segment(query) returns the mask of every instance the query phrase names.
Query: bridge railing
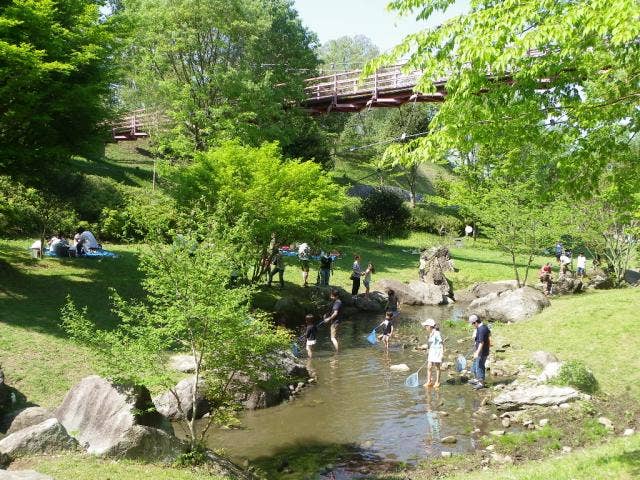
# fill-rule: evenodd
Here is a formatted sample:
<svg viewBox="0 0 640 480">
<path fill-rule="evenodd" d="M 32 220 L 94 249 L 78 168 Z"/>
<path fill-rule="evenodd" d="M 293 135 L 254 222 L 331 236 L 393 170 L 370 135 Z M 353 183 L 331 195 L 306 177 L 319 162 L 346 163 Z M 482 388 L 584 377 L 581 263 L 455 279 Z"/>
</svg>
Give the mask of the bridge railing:
<svg viewBox="0 0 640 480">
<path fill-rule="evenodd" d="M 413 87 L 422 76 L 420 70 L 406 73 L 402 71 L 402 64 L 388 67 L 381 68 L 373 74 L 362 79 L 362 70 L 357 70 L 316 77 L 305 80 L 306 85 L 304 90 L 307 100 L 371 93 L 375 94 L 382 90 L 389 90 Z"/>
<path fill-rule="evenodd" d="M 131 139 L 141 137 L 147 137 L 151 131 L 158 129 L 160 125 L 168 123 L 168 118 L 157 111 L 148 111 L 145 109 L 139 109 L 130 112 L 113 123 L 112 128 L 114 139 L 119 140 Z"/>
</svg>

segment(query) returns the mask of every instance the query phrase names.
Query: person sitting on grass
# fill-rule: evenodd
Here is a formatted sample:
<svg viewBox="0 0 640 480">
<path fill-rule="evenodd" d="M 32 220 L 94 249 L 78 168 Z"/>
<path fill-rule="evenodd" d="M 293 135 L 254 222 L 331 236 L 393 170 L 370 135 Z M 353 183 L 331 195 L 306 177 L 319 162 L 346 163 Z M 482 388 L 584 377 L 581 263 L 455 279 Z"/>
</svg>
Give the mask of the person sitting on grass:
<svg viewBox="0 0 640 480">
<path fill-rule="evenodd" d="M 101 248 L 92 232 L 88 231 L 89 230 L 78 229 L 75 237 L 76 239 L 76 251 L 77 255 L 81 255 L 84 253 L 88 253 L 91 251 L 97 250 Z"/>
</svg>

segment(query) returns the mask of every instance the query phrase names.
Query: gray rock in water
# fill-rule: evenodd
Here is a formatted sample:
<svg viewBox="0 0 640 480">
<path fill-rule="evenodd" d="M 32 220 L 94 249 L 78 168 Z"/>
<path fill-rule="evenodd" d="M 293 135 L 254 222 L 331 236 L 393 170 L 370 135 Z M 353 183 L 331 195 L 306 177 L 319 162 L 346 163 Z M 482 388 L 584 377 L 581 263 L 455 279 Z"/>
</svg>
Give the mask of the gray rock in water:
<svg viewBox="0 0 640 480">
<path fill-rule="evenodd" d="M 377 301 L 373 299 L 370 294 L 369 298 L 362 296 L 358 296 L 355 302 L 355 306 L 358 310 L 369 312 L 380 312 L 384 310 L 384 305 Z"/>
<path fill-rule="evenodd" d="M 177 354 L 171 356 L 169 360 L 169 367 L 174 370 L 183 373 L 194 373 L 196 369 L 196 360 L 193 355 L 185 354 Z"/>
<path fill-rule="evenodd" d="M 0 480 L 55 480 L 51 477 L 32 470 L 16 470 L 12 471 L 0 470 Z"/>
<path fill-rule="evenodd" d="M 192 417 L 194 408 L 193 395 L 193 391 L 195 383 L 195 375 L 179 382 L 173 389 L 173 391 L 168 391 L 152 399 L 153 402 L 158 412 L 171 420 L 178 420 Z M 196 417 L 200 418 L 209 411 L 209 403 L 205 398 L 202 392 L 205 384 L 204 380 L 200 379 L 199 384 L 199 388 L 196 394 Z"/>
<path fill-rule="evenodd" d="M 409 284 L 409 288 L 415 293 L 415 297 L 419 300 L 421 305 L 440 305 L 448 303 L 447 298 L 448 298 L 447 294 L 449 290 L 447 284 L 446 288 L 432 283 L 427 283 L 419 281 L 414 281 Z"/>
<path fill-rule="evenodd" d="M 475 300 L 469 305 L 469 311 L 478 315 L 483 319 L 504 322 L 517 322 L 528 318 L 539 312 L 544 308 L 549 306 L 550 302 L 543 293 L 531 287 L 527 286 L 519 289 L 506 291 L 500 294 L 493 293 Z"/>
<path fill-rule="evenodd" d="M 554 362 L 559 362 L 558 358 L 553 354 L 548 352 L 542 351 L 536 351 L 531 354 L 531 358 L 533 362 L 542 367 L 544 367 L 548 364 Z"/>
<path fill-rule="evenodd" d="M 80 443 L 90 453 L 98 455 L 116 457 L 139 458 L 150 461 L 166 461 L 180 449 L 183 443 L 173 436 L 173 430 L 167 419 L 155 410 L 148 390 L 143 387 L 129 388 L 113 384 L 107 380 L 98 376 L 91 376 L 83 379 L 68 392 L 61 406 L 56 410 L 55 415 L 68 431 L 73 432 Z M 151 448 L 148 438 L 160 438 L 171 438 L 172 443 L 169 447 L 169 441 L 158 443 L 165 449 Z M 167 437 L 153 430 L 158 429 L 168 434 Z M 145 452 L 144 446 L 148 447 Z"/>
<path fill-rule="evenodd" d="M 11 434 L 31 426 L 39 424 L 49 419 L 54 418 L 54 414 L 50 411 L 41 407 L 29 407 L 12 413 L 5 416 L 2 420 L 0 430 L 5 431 L 7 435 Z"/>
<path fill-rule="evenodd" d="M 548 406 L 561 404 L 581 398 L 581 394 L 573 388 L 545 385 L 519 387 L 513 390 L 504 392 L 494 398 L 492 402 L 500 409 L 504 410 L 521 408 L 532 405 Z"/>
<path fill-rule="evenodd" d="M 79 443 L 69 435 L 63 425 L 56 418 L 51 418 L 41 423 L 18 431 L 0 440 L 0 454 L 3 454 L 13 459 L 23 456 L 46 453 L 50 453 L 75 449 Z"/>
<path fill-rule="evenodd" d="M 382 279 L 377 281 L 376 282 L 376 287 L 381 289 L 386 293 L 389 289 L 394 290 L 400 301 L 402 303 L 406 305 L 422 305 L 422 301 L 419 295 L 408 285 L 393 279 Z"/>
</svg>

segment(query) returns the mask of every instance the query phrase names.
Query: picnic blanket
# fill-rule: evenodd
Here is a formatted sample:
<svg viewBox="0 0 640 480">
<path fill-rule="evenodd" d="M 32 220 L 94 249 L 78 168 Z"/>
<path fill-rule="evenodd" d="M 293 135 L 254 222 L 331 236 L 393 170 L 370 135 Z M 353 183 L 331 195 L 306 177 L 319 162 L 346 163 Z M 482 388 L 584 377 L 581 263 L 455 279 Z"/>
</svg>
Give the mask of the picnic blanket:
<svg viewBox="0 0 640 480">
<path fill-rule="evenodd" d="M 101 249 L 97 249 L 84 254 L 76 258 L 117 258 L 118 256 L 113 252 L 107 250 Z M 68 258 L 65 256 L 61 257 L 54 252 L 48 249 L 45 249 L 44 254 L 45 256 L 57 258 Z"/>
</svg>

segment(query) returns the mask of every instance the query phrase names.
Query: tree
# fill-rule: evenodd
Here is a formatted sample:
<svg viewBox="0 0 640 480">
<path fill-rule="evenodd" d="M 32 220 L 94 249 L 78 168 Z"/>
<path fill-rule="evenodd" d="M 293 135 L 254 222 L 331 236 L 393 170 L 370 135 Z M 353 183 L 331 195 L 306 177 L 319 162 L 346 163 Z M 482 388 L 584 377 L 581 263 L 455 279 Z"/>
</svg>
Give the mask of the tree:
<svg viewBox="0 0 640 480">
<path fill-rule="evenodd" d="M 383 245 L 384 237 L 388 237 L 396 236 L 405 230 L 411 214 L 405 205 L 403 200 L 394 193 L 383 189 L 379 189 L 373 191 L 370 195 L 363 200 L 358 211 L 360 215 L 367 223 L 366 231 L 378 237 L 380 245 Z"/>
<path fill-rule="evenodd" d="M 121 95 L 129 108 L 140 106 L 162 110 L 170 117 L 173 128 L 164 135 L 163 150 L 173 156 L 191 157 L 195 150 L 202 151 L 225 140 L 239 138 L 250 145 L 257 145 L 266 140 L 279 140 L 284 149 L 296 142 L 297 134 L 293 126 L 312 122 L 296 105 L 303 97 L 303 80 L 318 64 L 314 51 L 317 37 L 304 28 L 289 0 L 126 0 L 122 20 L 132 32 L 122 62 L 128 81 L 121 90 Z"/>
<path fill-rule="evenodd" d="M 70 299 L 62 310 L 63 328 L 74 340 L 89 346 L 98 354 L 95 369 L 103 375 L 119 383 L 168 388 L 176 398 L 187 428 L 192 449 L 197 448 L 211 425 L 217 422 L 228 422 L 237 406 L 233 391 L 238 375 L 246 376 L 254 382 L 259 382 L 263 373 L 277 374 L 270 356 L 286 347 L 289 343 L 287 331 L 273 327 L 264 314 L 250 310 L 251 288 L 244 286 L 229 287 L 229 282 L 235 268 L 236 247 L 227 237 L 208 234 L 210 225 L 204 223 L 199 230 L 186 232 L 171 245 L 156 243 L 142 257 L 141 268 L 145 275 L 143 283 L 146 294 L 144 302 L 134 303 L 113 294 L 114 310 L 122 320 L 115 330 L 99 330 L 87 317 L 86 309 L 79 310 Z M 189 418 L 179 400 L 171 373 L 166 369 L 166 353 L 173 349 L 187 350 L 195 358 L 194 387 L 192 391 L 193 412 Z M 199 418 L 197 398 L 203 393 L 210 402 L 210 416 L 204 427 L 197 431 L 195 419 Z"/>
<path fill-rule="evenodd" d="M 268 251 L 272 233 L 276 233 L 279 243 L 292 241 L 323 242 L 332 237 L 344 233 L 347 229 L 342 220 L 346 199 L 343 189 L 333 182 L 317 163 L 283 159 L 279 146 L 274 143 L 266 143 L 259 147 L 248 147 L 229 141 L 219 147 L 197 155 L 192 164 L 185 167 L 167 167 L 164 176 L 170 182 L 169 191 L 184 212 L 191 212 L 195 206 L 212 214 L 217 211 L 225 224 L 235 225 L 244 217 L 246 236 L 253 253 L 251 281 L 259 279 L 268 267 L 268 260 L 272 252 Z"/>
<path fill-rule="evenodd" d="M 370 65 L 369 70 L 407 58 L 406 69 L 423 71 L 415 90 L 426 92 L 433 91 L 432 79 L 446 77 L 447 98 L 432 123 L 432 134 L 415 142 L 432 159 L 458 151 L 467 152 L 478 146 L 490 145 L 496 155 L 485 158 L 487 167 L 517 174 L 524 167 L 536 165 L 540 176 L 549 184 L 586 196 L 594 192 L 611 155 L 629 150 L 629 140 L 640 128 L 638 65 L 640 61 L 640 44 L 636 41 L 640 35 L 640 6 L 635 0 L 617 0 L 597 2 L 587 0 L 530 2 L 481 0 L 471 3 L 469 12 L 455 17 L 436 27 L 410 35 L 389 54 Z M 400 13 L 415 12 L 420 19 L 426 19 L 452 5 L 454 0 L 394 0 L 389 6 Z M 547 154 L 528 158 L 530 165 L 522 165 L 520 152 L 533 143 Z"/>
<path fill-rule="evenodd" d="M 327 73 L 339 72 L 360 69 L 369 61 L 377 57 L 380 53 L 379 48 L 375 45 L 371 39 L 363 35 L 355 35 L 353 36 L 344 36 L 337 39 L 328 41 L 321 46 L 319 53 L 320 58 L 323 64 L 322 72 Z"/>
<path fill-rule="evenodd" d="M 0 170 L 30 181 L 45 177 L 44 173 L 72 154 L 82 152 L 86 146 L 100 136 L 102 123 L 109 113 L 109 84 L 113 77 L 110 57 L 114 50 L 110 22 L 99 22 L 99 2 L 92 0 L 65 0 L 36 2 L 21 0 L 2 1 L 0 15 Z"/>
</svg>

